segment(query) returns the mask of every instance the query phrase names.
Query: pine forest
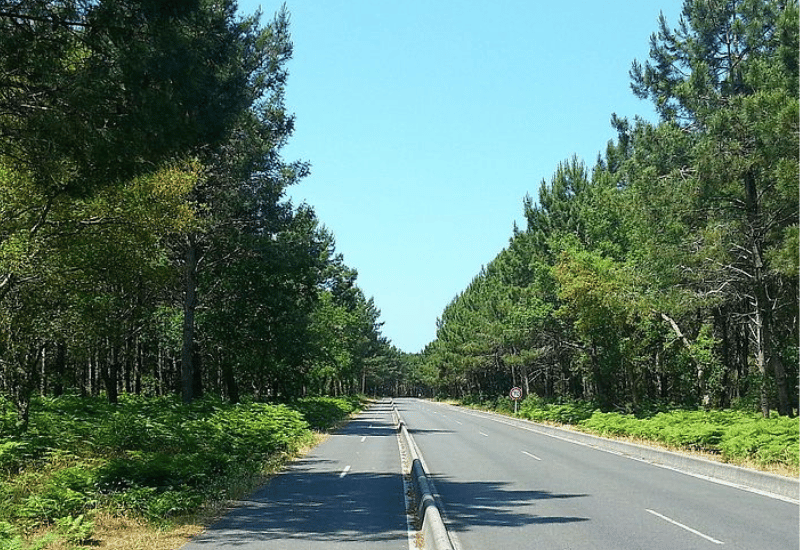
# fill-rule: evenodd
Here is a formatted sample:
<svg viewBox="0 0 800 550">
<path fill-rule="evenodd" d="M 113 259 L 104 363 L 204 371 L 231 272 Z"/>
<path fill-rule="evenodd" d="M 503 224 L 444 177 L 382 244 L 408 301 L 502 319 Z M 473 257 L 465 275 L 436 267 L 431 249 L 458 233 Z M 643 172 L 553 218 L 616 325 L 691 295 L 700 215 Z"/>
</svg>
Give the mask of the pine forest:
<svg viewBox="0 0 800 550">
<path fill-rule="evenodd" d="M 526 222 L 439 315 L 435 339 L 417 354 L 398 350 L 383 333 L 378 305 L 359 288 L 357 270 L 348 264 L 311 204 L 292 204 L 286 191 L 309 175 L 313 161 L 283 158 L 296 122 L 284 102 L 293 50 L 287 6 L 270 16 L 240 14 L 234 0 L 4 0 L 0 2 L 0 548 L 75 548 L 104 539 L 109 518 L 134 517 L 163 529 L 169 522 L 258 484 L 258 476 L 364 406 L 369 396 L 409 396 L 451 400 L 508 411 L 510 388 L 521 388 L 521 415 L 534 420 L 573 423 L 613 436 L 637 418 L 637 435 L 751 458 L 798 467 L 798 362 L 798 202 L 800 138 L 798 103 L 798 3 L 794 0 L 685 0 L 680 21 L 657 20 L 646 59 L 630 61 L 630 92 L 654 106 L 658 121 L 609 115 L 611 139 L 590 162 L 564 151 L 564 159 L 520 205 Z M 675 431 L 682 421 L 692 421 L 697 440 Z"/>
</svg>

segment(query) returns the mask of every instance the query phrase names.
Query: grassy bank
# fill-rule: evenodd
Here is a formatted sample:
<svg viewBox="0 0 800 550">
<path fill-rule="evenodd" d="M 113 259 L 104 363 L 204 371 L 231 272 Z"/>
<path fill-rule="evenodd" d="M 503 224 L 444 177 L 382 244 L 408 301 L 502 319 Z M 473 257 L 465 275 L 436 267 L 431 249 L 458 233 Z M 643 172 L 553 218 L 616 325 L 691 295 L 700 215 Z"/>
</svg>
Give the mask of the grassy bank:
<svg viewBox="0 0 800 550">
<path fill-rule="evenodd" d="M 115 548 L 114 539 L 137 533 L 142 544 L 127 541 L 119 548 L 176 548 L 170 532 L 186 530 L 187 525 L 204 523 L 203 516 L 219 509 L 220 504 L 249 492 L 288 459 L 315 442 L 315 433 L 330 429 L 364 404 L 357 398 L 308 398 L 289 404 L 250 403 L 234 405 L 207 398 L 186 406 L 173 399 L 124 396 L 116 406 L 99 399 L 71 397 L 38 400 L 32 405 L 30 426 L 24 434 L 17 431 L 15 410 L 7 403 L 0 404 L 0 550 L 93 548 Z"/>
<path fill-rule="evenodd" d="M 699 452 L 729 463 L 797 476 L 800 457 L 800 432 L 798 420 L 775 415 L 765 419 L 759 413 L 731 410 L 716 411 L 694 410 L 657 410 L 633 414 L 599 411 L 591 403 L 581 402 L 550 403 L 534 396 L 530 396 L 519 404 L 518 417 L 534 421 L 567 425 L 586 432 L 608 437 L 628 438 L 658 444 L 673 450 Z M 513 413 L 513 402 L 505 397 L 487 400 L 464 400 L 462 404 L 509 414 Z"/>
</svg>

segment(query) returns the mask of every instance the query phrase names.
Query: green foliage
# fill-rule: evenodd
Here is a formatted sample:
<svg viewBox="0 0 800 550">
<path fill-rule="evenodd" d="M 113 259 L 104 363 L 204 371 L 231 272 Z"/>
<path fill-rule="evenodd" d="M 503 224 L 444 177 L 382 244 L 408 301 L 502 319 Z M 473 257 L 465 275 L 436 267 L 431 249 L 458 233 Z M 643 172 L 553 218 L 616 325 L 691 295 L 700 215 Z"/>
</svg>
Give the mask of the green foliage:
<svg viewBox="0 0 800 550">
<path fill-rule="evenodd" d="M 0 478 L 0 516 L 10 522 L 0 533 L 4 545 L 14 545 L 18 540 L 16 528 L 27 531 L 38 526 L 53 525 L 53 535 L 79 545 L 92 537 L 91 513 L 99 506 L 121 513 L 131 513 L 158 524 L 191 513 L 210 500 L 226 498 L 226 490 L 241 479 L 258 475 L 274 458 L 293 453 L 312 439 L 310 428 L 327 429 L 361 408 L 365 400 L 359 397 L 302 399 L 290 405 L 258 403 L 230 405 L 218 399 L 202 399 L 186 407 L 173 398 L 146 398 L 124 395 L 117 406 L 99 398 L 62 397 L 34 400 L 30 429 L 18 435 L 6 431 L 0 442 L 5 467 Z"/>
<path fill-rule="evenodd" d="M 72 546 L 90 542 L 94 531 L 94 524 L 82 515 L 75 518 L 68 516 L 56 520 L 56 527 L 54 531 L 34 539 L 26 544 L 24 538 L 12 524 L 0 520 L 0 550 L 43 550 L 59 540 Z"/>
<path fill-rule="evenodd" d="M 575 424 L 587 418 L 591 417 L 595 409 L 591 403 L 585 402 L 549 403 L 535 396 L 529 396 L 520 404 L 519 411 L 519 415 L 524 418 L 539 422 L 543 421 L 560 423 L 565 424 Z"/>
<path fill-rule="evenodd" d="M 339 398 L 325 397 L 303 398 L 292 403 L 291 407 L 301 413 L 311 429 L 320 431 L 330 429 L 352 414 L 362 409 L 364 404 L 364 398 L 357 396 Z"/>
<path fill-rule="evenodd" d="M 765 419 L 760 417 L 755 418 L 751 416 L 749 422 L 741 422 L 727 430 L 724 439 L 719 446 L 725 456 L 752 459 L 762 464 L 783 463 L 798 466 L 800 451 L 798 440 L 798 424 L 796 420 L 783 417 Z"/>
<path fill-rule="evenodd" d="M 24 550 L 24 541 L 12 524 L 4 521 L 0 521 L 0 550 Z"/>
<path fill-rule="evenodd" d="M 725 2 L 687 0 L 674 30 L 662 16 L 650 42 L 649 60 L 633 63 L 630 74 L 635 95 L 652 100 L 661 118 L 657 123 L 611 117 L 618 136 L 591 170 L 575 156 L 557 165 L 551 178 L 541 180 L 537 199 L 527 195 L 523 204 L 527 227 L 515 228 L 508 247 L 500 252 L 442 312 L 436 338 L 422 356 L 430 371 L 437 373 L 437 390 L 452 397 L 502 394 L 524 377 L 526 390 L 549 401 L 595 402 L 603 411 L 640 411 L 660 401 L 686 407 L 728 408 L 736 405 L 769 414 L 771 407 L 790 417 L 797 410 L 798 352 L 798 135 L 797 3 L 768 0 Z M 676 444 L 711 446 L 720 435 L 713 429 L 668 437 Z M 531 413 L 544 420 L 570 419 L 572 410 L 551 408 Z M 609 417 L 601 425 L 609 431 L 625 431 L 624 420 Z"/>
<path fill-rule="evenodd" d="M 181 2 L 162 10 L 152 2 L 93 2 L 20 0 L 10 10 L 0 10 L 0 87 L 9 92 L 0 97 L 0 348 L 0 379 L 22 430 L 27 426 L 31 397 L 41 387 L 51 394 L 104 392 L 111 403 L 123 392 L 163 395 L 180 379 L 186 402 L 203 392 L 227 397 L 232 403 L 265 394 L 286 402 L 308 393 L 323 395 L 364 391 L 365 374 L 389 344 L 380 336 L 379 311 L 355 284 L 357 274 L 335 253 L 333 237 L 321 225 L 311 207 L 286 201 L 285 190 L 308 174 L 307 162 L 285 162 L 280 153 L 293 131 L 294 120 L 282 104 L 292 50 L 288 13 L 284 7 L 262 26 L 259 14 L 240 18 L 234 1 Z M 99 444 L 130 451 L 153 444 L 165 449 L 183 443 L 180 436 L 164 432 L 164 419 L 108 411 L 113 419 Z M 0 471 L 17 469 L 25 448 L 0 448 Z M 69 430 L 77 440 L 98 441 Z M 119 429 L 132 422 L 139 430 Z"/>
<path fill-rule="evenodd" d="M 26 460 L 28 445 L 22 441 L 8 440 L 0 443 L 0 474 L 6 475 L 18 472 Z"/>
<path fill-rule="evenodd" d="M 72 544 L 80 544 L 90 542 L 94 531 L 94 523 L 86 518 L 83 514 L 76 517 L 66 516 L 56 520 L 56 531 L 63 539 Z"/>
<path fill-rule="evenodd" d="M 797 420 L 780 417 L 766 419 L 755 414 L 728 410 L 724 411 L 674 411 L 667 413 L 660 413 L 648 418 L 637 418 L 632 415 L 595 412 L 591 417 L 579 423 L 581 427 L 602 435 L 625 436 L 654 441 L 678 448 L 696 449 L 719 454 L 726 460 L 751 460 L 761 465 L 784 464 L 796 467 L 798 463 L 800 437 Z"/>
</svg>

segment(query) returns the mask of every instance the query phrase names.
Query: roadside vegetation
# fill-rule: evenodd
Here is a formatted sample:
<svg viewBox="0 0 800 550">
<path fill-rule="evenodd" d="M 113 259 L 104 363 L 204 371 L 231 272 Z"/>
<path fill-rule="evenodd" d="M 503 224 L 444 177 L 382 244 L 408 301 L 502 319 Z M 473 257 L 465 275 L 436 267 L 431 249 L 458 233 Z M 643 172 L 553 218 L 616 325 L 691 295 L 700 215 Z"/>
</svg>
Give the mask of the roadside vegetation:
<svg viewBox="0 0 800 550">
<path fill-rule="evenodd" d="M 444 309 L 437 323 L 437 338 L 423 351 L 420 372 L 441 399 L 505 395 L 516 385 L 529 400 L 521 413 L 571 423 L 603 433 L 653 438 L 671 445 L 702 448 L 728 459 L 797 463 L 797 422 L 772 418 L 797 416 L 800 345 L 798 341 L 798 176 L 798 81 L 798 3 L 773 0 L 716 2 L 685 0 L 677 22 L 658 15 L 647 58 L 632 61 L 629 76 L 633 94 L 652 103 L 659 120 L 610 116 L 617 138 L 599 146 L 597 160 L 567 156 L 523 203 L 524 224 L 515 226 L 507 244 Z M 651 403 L 665 404 L 679 413 L 651 407 Z"/>
<path fill-rule="evenodd" d="M 768 419 L 756 412 L 739 410 L 692 410 L 653 406 L 636 412 L 603 412 L 592 403 L 581 401 L 552 402 L 530 395 L 518 405 L 517 416 L 531 421 L 569 426 L 582 431 L 606 437 L 631 439 L 636 441 L 654 443 L 673 450 L 699 452 L 728 463 L 770 471 L 795 477 L 800 473 L 800 426 L 797 420 L 773 413 Z M 501 397 L 496 399 L 483 399 L 469 398 L 462 400 L 460 404 L 512 415 L 515 407 L 509 398 Z"/>
<path fill-rule="evenodd" d="M 109 404 L 106 399 L 71 397 L 34 399 L 27 431 L 19 432 L 15 408 L 3 399 L 0 403 L 0 550 L 104 547 L 112 541 L 100 540 L 98 533 L 108 531 L 107 523 L 127 524 L 155 533 L 167 533 L 219 508 L 227 501 L 245 495 L 260 484 L 284 462 L 315 442 L 315 432 L 332 428 L 362 407 L 365 401 L 357 397 L 329 398 L 305 398 L 286 404 L 247 403 L 233 404 L 214 398 L 204 398 L 184 406 L 177 397 L 148 398 L 124 394 L 118 404 Z M 125 537 L 123 528 L 113 536 Z M 142 548 L 153 549 L 152 542 Z"/>
</svg>

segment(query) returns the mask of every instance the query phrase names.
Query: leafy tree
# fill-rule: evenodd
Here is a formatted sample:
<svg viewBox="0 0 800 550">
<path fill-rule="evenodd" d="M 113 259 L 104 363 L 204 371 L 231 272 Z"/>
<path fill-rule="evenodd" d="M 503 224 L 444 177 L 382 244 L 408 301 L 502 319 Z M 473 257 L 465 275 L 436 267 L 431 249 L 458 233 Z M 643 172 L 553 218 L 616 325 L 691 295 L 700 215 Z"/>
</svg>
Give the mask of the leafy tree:
<svg viewBox="0 0 800 550">
<path fill-rule="evenodd" d="M 423 353 L 427 366 L 438 371 L 441 389 L 461 395 L 516 382 L 518 371 L 528 391 L 549 397 L 575 397 L 594 400 L 604 408 L 645 408 L 654 400 L 692 406 L 746 403 L 755 385 L 763 415 L 776 403 L 781 414 L 793 414 L 797 359 L 797 294 L 798 6 L 793 2 L 742 0 L 725 3 L 687 0 L 677 29 L 671 31 L 663 15 L 652 38 L 649 62 L 633 62 L 631 73 L 633 92 L 654 102 L 662 120 L 658 124 L 611 117 L 618 134 L 591 172 L 575 157 L 559 165 L 551 179 L 542 182 L 537 200 L 525 197 L 526 228 L 515 230 L 508 246 L 444 309 L 434 342 Z"/>
<path fill-rule="evenodd" d="M 684 189 L 693 219 L 690 226 L 696 238 L 692 255 L 704 274 L 702 278 L 707 293 L 715 292 L 724 300 L 744 308 L 761 378 L 761 409 L 765 416 L 769 415 L 768 372 L 771 368 L 777 388 L 779 412 L 791 415 L 787 377 L 780 350 L 791 336 L 780 332 L 776 317 L 796 318 L 797 303 L 788 289 L 795 285 L 778 270 L 771 267 L 771 258 L 790 246 L 797 227 L 797 180 L 798 118 L 796 53 L 797 39 L 797 4 L 743 0 L 716 5 L 698 1 L 686 1 L 679 29 L 670 32 L 662 16 L 658 33 L 651 38 L 651 63 L 632 65 L 633 90 L 641 97 L 652 98 L 666 125 L 672 124 L 675 132 L 687 132 L 683 154 L 670 160 L 669 181 Z"/>
</svg>

